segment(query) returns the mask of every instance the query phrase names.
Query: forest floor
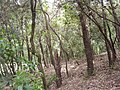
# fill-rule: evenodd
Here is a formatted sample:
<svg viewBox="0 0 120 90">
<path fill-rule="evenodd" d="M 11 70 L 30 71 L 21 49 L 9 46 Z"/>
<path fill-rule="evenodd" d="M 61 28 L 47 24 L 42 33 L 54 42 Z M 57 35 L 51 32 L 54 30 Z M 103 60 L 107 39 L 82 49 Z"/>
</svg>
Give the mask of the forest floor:
<svg viewBox="0 0 120 90">
<path fill-rule="evenodd" d="M 56 86 L 55 82 L 54 80 L 50 86 L 49 85 L 49 90 L 120 90 L 120 61 L 119 57 L 118 58 L 117 62 L 116 60 L 116 64 L 114 68 L 115 69 L 109 69 L 108 65 L 108 61 L 107 56 L 106 54 L 101 54 L 97 56 L 95 56 L 94 64 L 95 70 L 95 75 L 90 77 L 87 76 L 86 69 L 86 60 L 84 59 L 78 60 L 79 64 L 78 66 L 75 60 L 70 60 L 68 63 L 69 75 L 71 76 L 67 77 L 65 71 L 65 63 L 61 63 L 61 64 L 62 70 L 61 68 L 62 73 L 62 77 L 63 81 L 62 80 L 62 85 L 61 87 L 57 89 Z M 53 67 L 49 67 L 51 68 L 45 70 L 46 74 L 50 76 L 53 75 L 54 71 Z M 118 56 L 120 55 L 120 54 L 118 55 Z"/>
</svg>

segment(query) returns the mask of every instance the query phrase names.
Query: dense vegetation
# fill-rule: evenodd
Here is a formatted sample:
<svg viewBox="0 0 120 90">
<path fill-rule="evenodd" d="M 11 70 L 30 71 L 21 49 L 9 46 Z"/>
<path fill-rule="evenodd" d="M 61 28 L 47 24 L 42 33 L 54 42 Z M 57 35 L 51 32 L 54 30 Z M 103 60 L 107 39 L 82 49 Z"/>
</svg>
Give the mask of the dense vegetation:
<svg viewBox="0 0 120 90">
<path fill-rule="evenodd" d="M 119 0 L 0 0 L 0 90 L 8 90 L 2 88 L 7 88 L 11 90 L 47 90 L 52 81 L 56 81 L 57 88 L 61 87 L 62 83 L 61 68 L 61 62 L 65 62 L 66 67 L 65 68 L 67 77 L 69 77 L 68 64 L 69 60 L 79 59 L 85 57 L 86 57 L 87 69 L 86 67 L 87 75 L 90 76 L 95 75 L 95 70 L 93 60 L 94 62 L 94 56 L 99 54 L 103 52 L 107 53 L 109 65 L 110 69 L 113 69 L 117 60 L 117 55 L 116 50 L 119 51 L 120 45 L 120 18 L 119 14 L 120 10 L 120 4 Z M 49 67 L 53 66 L 55 71 L 55 75 L 51 75 L 49 79 L 45 73 L 45 69 L 49 68 Z"/>
</svg>

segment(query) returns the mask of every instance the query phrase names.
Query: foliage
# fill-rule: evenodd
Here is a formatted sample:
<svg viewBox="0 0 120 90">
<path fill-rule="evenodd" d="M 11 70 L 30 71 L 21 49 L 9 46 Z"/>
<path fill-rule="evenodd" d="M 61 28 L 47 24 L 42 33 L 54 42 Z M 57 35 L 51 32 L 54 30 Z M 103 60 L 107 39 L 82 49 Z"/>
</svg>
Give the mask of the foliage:
<svg viewBox="0 0 120 90">
<path fill-rule="evenodd" d="M 54 0 L 54 1 L 50 6 L 49 4 L 49 0 L 34 0 L 32 1 L 37 1 L 36 10 L 32 13 L 36 13 L 36 15 L 35 22 L 32 22 L 34 18 L 32 18 L 32 14 L 30 8 L 31 8 L 30 3 L 31 0 L 0 0 L 0 55 L 0 73 L 1 77 L 11 76 L 15 76 L 9 81 L 12 82 L 13 87 L 11 88 L 21 90 L 25 89 L 34 90 L 44 89 L 43 88 L 42 83 L 40 75 L 42 74 L 38 72 L 38 66 L 40 63 L 42 67 L 43 62 L 48 64 L 48 67 L 50 63 L 51 65 L 50 59 L 51 59 L 55 49 L 58 49 L 59 53 L 63 56 L 62 59 L 64 60 L 66 55 L 62 50 L 60 47 L 60 42 L 56 34 L 59 36 L 61 41 L 62 47 L 68 54 L 69 58 L 81 58 L 85 56 L 82 31 L 79 15 L 83 12 L 85 16 L 87 21 L 86 23 L 86 27 L 88 28 L 90 34 L 90 38 L 92 45 L 95 54 L 99 54 L 106 51 L 105 43 L 105 39 L 103 35 L 99 30 L 98 26 L 94 22 L 94 21 L 99 23 L 98 24 L 102 29 L 103 33 L 104 31 L 103 18 L 103 14 L 102 10 L 104 9 L 104 12 L 106 16 L 105 22 L 108 23 L 109 27 L 110 27 L 110 31 L 109 31 L 106 23 L 107 34 L 106 37 L 108 37 L 108 41 L 114 41 L 114 45 L 113 46 L 117 47 L 116 41 L 120 41 L 116 39 L 117 33 L 116 34 L 117 28 L 119 31 L 119 25 L 114 24 L 119 22 L 120 3 L 115 0 L 113 0 L 113 9 L 108 0 L 105 5 L 104 8 L 98 0 L 91 0 L 93 1 L 89 2 L 86 0 L 82 0 L 81 2 L 82 10 L 79 6 L 75 1 L 79 1 L 81 0 Z M 48 86 L 52 84 L 51 83 L 57 79 L 56 75 L 51 75 L 50 79 L 48 81 Z M 33 42 L 35 45 L 35 53 L 32 52 L 32 49 L 31 38 L 33 35 Z M 34 27 L 32 28 L 33 23 L 35 24 L 35 28 L 34 33 L 30 33 Z M 29 70 L 37 72 L 37 75 L 32 73 L 28 73 L 31 71 Z M 38 54 L 41 61 L 37 61 L 38 57 Z M 113 11 L 115 11 L 116 15 L 116 17 L 114 16 Z"/>
<path fill-rule="evenodd" d="M 22 90 L 43 90 L 43 87 L 42 82 L 40 76 L 41 73 L 38 73 L 35 75 L 25 71 L 18 71 L 15 76 L 15 78 L 13 78 L 13 89 Z"/>
</svg>

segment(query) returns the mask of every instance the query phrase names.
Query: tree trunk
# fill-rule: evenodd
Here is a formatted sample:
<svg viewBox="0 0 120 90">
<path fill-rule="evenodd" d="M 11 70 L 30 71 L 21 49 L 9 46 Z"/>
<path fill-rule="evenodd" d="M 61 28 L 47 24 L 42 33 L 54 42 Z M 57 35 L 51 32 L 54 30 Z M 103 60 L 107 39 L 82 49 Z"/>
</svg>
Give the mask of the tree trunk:
<svg viewBox="0 0 120 90">
<path fill-rule="evenodd" d="M 43 84 L 44 90 L 47 90 L 47 84 L 44 71 L 41 61 L 41 57 L 39 53 L 38 58 L 39 65 L 38 63 L 38 68 L 42 74 L 41 76 Z"/>
<path fill-rule="evenodd" d="M 106 37 L 108 37 L 107 33 L 106 24 L 106 19 L 105 21 L 106 15 L 104 9 L 104 5 L 103 0 L 101 0 L 102 10 L 103 22 L 104 34 L 105 32 Z M 109 62 L 109 66 L 110 68 L 112 64 L 113 64 L 110 50 L 110 47 L 106 39 L 104 39 L 107 52 Z"/>
<path fill-rule="evenodd" d="M 45 59 L 48 66 L 49 67 L 50 66 L 50 62 L 48 52 L 48 48 L 46 44 L 45 49 Z"/>
<path fill-rule="evenodd" d="M 94 57 L 92 48 L 90 40 L 89 33 L 88 29 L 86 25 L 86 19 L 85 15 L 81 14 L 80 14 L 79 18 L 80 16 L 81 28 L 82 26 L 83 39 L 85 51 L 86 56 L 87 60 L 87 69 L 88 75 L 93 75 L 94 73 L 94 68 L 93 61 Z"/>
<path fill-rule="evenodd" d="M 112 39 L 112 36 L 109 24 L 108 23 L 107 21 L 107 26 L 108 28 L 110 41 L 111 43 L 110 42 L 111 46 L 111 49 L 110 47 L 112 54 L 111 58 L 112 56 L 112 60 L 111 65 L 108 66 L 113 67 L 115 63 L 115 62 L 117 59 L 115 47 L 114 43 L 115 44 Z"/>
<path fill-rule="evenodd" d="M 54 65 L 54 59 L 53 55 L 52 51 L 53 52 L 51 45 L 51 37 L 49 33 L 48 32 L 48 36 L 46 36 L 48 49 L 49 50 L 51 63 L 54 67 L 55 63 Z"/>
<path fill-rule="evenodd" d="M 36 8 L 37 0 L 30 0 L 31 8 L 32 18 L 32 22 L 31 29 L 32 27 L 31 33 L 30 42 L 31 44 L 32 54 L 35 54 L 35 48 L 34 39 L 35 25 L 36 12 Z"/>
<path fill-rule="evenodd" d="M 66 71 L 67 77 L 69 77 L 68 66 L 67 65 L 67 61 L 69 61 L 69 56 L 67 52 L 63 47 L 62 42 L 59 36 L 56 32 L 49 23 L 49 26 L 54 33 L 57 37 L 60 43 L 59 42 L 60 46 L 60 47 L 65 54 L 66 56 L 65 60 L 66 66 Z"/>
<path fill-rule="evenodd" d="M 57 78 L 56 83 L 58 89 L 62 84 L 62 80 L 61 71 L 60 58 L 58 55 L 58 51 L 56 49 L 54 53 L 55 66 L 55 70 Z"/>
<path fill-rule="evenodd" d="M 114 22 L 120 24 L 119 20 L 116 13 L 114 8 L 115 8 L 113 5 L 113 4 L 112 0 L 109 0 L 111 7 L 112 13 L 113 19 L 114 17 Z M 120 27 L 118 25 L 114 24 L 114 28 L 115 28 L 116 35 L 118 42 L 117 41 L 118 44 L 119 49 L 120 47 Z"/>
<path fill-rule="evenodd" d="M 43 46 L 41 42 L 41 35 L 39 38 L 39 42 L 42 55 L 43 60 L 45 67 L 48 67 L 46 61 L 45 62 L 45 57 L 44 53 Z"/>
</svg>

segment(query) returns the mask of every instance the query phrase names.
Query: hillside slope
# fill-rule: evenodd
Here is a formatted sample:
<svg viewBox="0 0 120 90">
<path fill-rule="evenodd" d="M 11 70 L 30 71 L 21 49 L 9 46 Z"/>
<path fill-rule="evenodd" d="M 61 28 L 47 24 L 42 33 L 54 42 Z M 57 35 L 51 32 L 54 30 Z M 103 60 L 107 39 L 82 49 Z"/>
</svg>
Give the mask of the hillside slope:
<svg viewBox="0 0 120 90">
<path fill-rule="evenodd" d="M 116 60 L 116 67 L 115 65 L 114 69 L 109 69 L 108 65 L 108 61 L 107 56 L 106 54 L 102 54 L 98 56 L 95 56 L 94 64 L 95 66 L 95 75 L 90 77 L 87 77 L 86 70 L 86 63 L 85 59 L 83 60 L 79 60 L 79 64 L 81 65 L 76 65 L 76 63 L 72 60 L 74 62 L 69 62 L 69 65 L 68 63 L 70 77 L 68 79 L 66 76 L 64 70 L 64 66 L 66 65 L 62 64 L 62 69 L 63 83 L 61 87 L 57 89 L 54 81 L 50 87 L 49 90 L 120 90 L 120 60 L 119 58 L 117 62 Z"/>
</svg>

